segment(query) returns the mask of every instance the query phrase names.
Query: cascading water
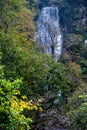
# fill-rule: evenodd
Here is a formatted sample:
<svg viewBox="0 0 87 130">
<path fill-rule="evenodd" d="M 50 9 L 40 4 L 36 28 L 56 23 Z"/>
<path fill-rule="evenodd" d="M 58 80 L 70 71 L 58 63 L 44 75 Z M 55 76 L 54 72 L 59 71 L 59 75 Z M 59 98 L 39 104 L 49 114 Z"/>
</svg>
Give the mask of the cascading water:
<svg viewBox="0 0 87 130">
<path fill-rule="evenodd" d="M 56 7 L 46 7 L 42 8 L 42 10 L 38 18 L 37 25 L 37 30 L 36 39 L 38 44 L 42 49 L 42 51 L 52 55 L 56 60 L 58 60 L 61 54 L 62 48 L 62 35 L 60 30 L 59 21 L 58 8 Z"/>
</svg>

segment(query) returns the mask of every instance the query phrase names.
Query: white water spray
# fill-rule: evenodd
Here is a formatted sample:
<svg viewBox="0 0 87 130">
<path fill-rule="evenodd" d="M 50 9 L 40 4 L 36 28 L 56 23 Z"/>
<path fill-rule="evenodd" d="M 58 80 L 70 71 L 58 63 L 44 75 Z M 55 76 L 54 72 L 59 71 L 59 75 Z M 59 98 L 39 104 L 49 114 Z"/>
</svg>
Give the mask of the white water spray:
<svg viewBox="0 0 87 130">
<path fill-rule="evenodd" d="M 58 60 L 61 54 L 62 50 L 62 35 L 60 30 L 59 19 L 58 8 L 56 7 L 44 7 L 39 15 L 37 23 L 37 31 L 36 38 L 38 45 L 42 48 L 43 52 L 45 52 L 52 55 L 53 57 L 54 55 L 55 60 Z"/>
</svg>

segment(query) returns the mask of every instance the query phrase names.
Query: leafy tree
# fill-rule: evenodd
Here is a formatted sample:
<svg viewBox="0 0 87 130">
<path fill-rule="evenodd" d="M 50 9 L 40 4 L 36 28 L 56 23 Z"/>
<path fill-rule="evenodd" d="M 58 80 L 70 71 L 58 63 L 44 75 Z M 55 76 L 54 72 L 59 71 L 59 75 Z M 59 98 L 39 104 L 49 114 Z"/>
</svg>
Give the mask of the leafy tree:
<svg viewBox="0 0 87 130">
<path fill-rule="evenodd" d="M 69 107 L 70 107 L 68 111 L 68 115 L 70 116 L 71 121 L 71 125 L 70 130 L 81 130 L 79 129 L 83 130 L 82 129 L 86 130 L 87 128 L 87 92 L 86 94 L 87 90 L 86 84 L 83 84 L 82 86 L 77 89 L 76 90 L 73 94 L 73 96 L 69 98 Z"/>
<path fill-rule="evenodd" d="M 40 107 L 39 103 L 40 103 L 40 100 L 37 101 L 39 102 L 34 103 L 33 102 L 31 99 L 29 102 L 26 96 L 22 96 L 21 98 L 20 89 L 20 86 L 22 82 L 21 79 L 16 79 L 15 81 L 11 82 L 10 80 L 6 80 L 5 76 L 4 75 L 3 67 L 0 64 L 0 129 L 5 130 L 3 129 L 8 130 L 25 130 L 23 129 L 29 130 L 30 128 L 30 124 L 31 126 L 32 121 L 30 117 L 26 117 L 23 112 L 25 108 L 26 109 L 29 111 L 34 110 L 43 110 Z M 20 98 L 18 98 L 19 96 Z"/>
<path fill-rule="evenodd" d="M 14 35 L 10 35 L 3 33 L 1 35 L 1 50 L 3 54 L 2 55 L 2 63 L 5 67 L 5 73 L 6 77 L 11 79 L 12 80 L 16 79 L 16 77 L 22 77 L 24 82 L 24 86 L 26 86 L 22 88 L 24 93 L 29 95 L 29 96 L 34 93 L 35 96 L 35 93 L 43 93 L 43 87 L 41 87 L 44 82 L 45 82 L 47 73 L 48 72 L 48 68 L 46 64 L 47 58 L 48 60 L 47 56 L 46 56 L 42 54 L 42 55 L 37 51 L 35 49 L 34 45 L 30 43 L 25 39 L 23 39 L 24 43 L 21 47 L 21 44 L 20 37 L 17 36 L 17 40 L 16 37 L 14 39 Z"/>
<path fill-rule="evenodd" d="M 67 72 L 67 77 L 70 82 L 71 82 L 71 87 L 72 85 L 71 90 L 72 90 L 80 85 L 82 81 L 82 79 L 81 75 L 82 71 L 80 65 L 75 63 L 76 62 L 69 62 L 68 66 L 67 64 L 67 70 L 66 68 Z"/>
<path fill-rule="evenodd" d="M 64 65 L 62 63 L 52 62 L 49 68 L 48 77 L 48 83 L 49 89 L 55 91 L 53 92 L 58 92 L 60 89 L 63 93 L 67 94 L 69 91 L 70 90 L 69 83 L 67 80 L 67 78 Z"/>
</svg>

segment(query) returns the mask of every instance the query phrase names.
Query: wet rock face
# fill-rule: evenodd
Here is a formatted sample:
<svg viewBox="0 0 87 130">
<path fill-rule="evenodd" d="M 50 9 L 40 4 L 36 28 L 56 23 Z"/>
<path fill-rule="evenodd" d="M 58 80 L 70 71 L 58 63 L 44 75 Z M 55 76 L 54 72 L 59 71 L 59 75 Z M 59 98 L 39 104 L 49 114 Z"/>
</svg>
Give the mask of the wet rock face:
<svg viewBox="0 0 87 130">
<path fill-rule="evenodd" d="M 62 35 L 60 29 L 59 21 L 58 8 L 56 7 L 46 7 L 42 8 L 42 10 L 38 18 L 37 25 L 37 30 L 36 39 L 39 46 L 41 46 L 43 51 L 49 54 L 53 55 L 56 60 L 59 59 L 60 53 L 61 55 L 62 45 Z"/>
</svg>

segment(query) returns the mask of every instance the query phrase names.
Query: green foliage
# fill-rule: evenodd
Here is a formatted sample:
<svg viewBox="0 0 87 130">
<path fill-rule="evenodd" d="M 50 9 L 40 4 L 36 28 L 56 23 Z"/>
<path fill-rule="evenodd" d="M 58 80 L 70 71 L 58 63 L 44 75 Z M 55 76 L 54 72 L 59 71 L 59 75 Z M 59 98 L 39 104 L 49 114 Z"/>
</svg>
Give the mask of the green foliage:
<svg viewBox="0 0 87 130">
<path fill-rule="evenodd" d="M 18 112 L 13 110 L 11 110 L 11 100 L 14 96 L 16 100 L 17 98 L 17 93 L 19 93 L 19 89 L 21 82 L 22 81 L 18 79 L 13 82 L 8 81 L 4 78 L 4 74 L 2 66 L 0 66 L 0 105 L 1 103 L 0 108 L 0 127 L 1 129 L 12 130 L 17 129 L 16 126 L 15 124 L 14 126 L 14 121 L 16 124 L 16 118 L 18 117 L 14 118 L 14 115 Z M 20 115 L 21 117 L 21 112 Z M 22 124 L 22 121 L 21 122 Z"/>
<path fill-rule="evenodd" d="M 87 102 L 86 102 L 85 104 L 84 102 L 76 112 L 75 115 L 76 115 L 73 120 L 73 123 L 72 123 L 75 127 L 75 129 L 82 129 L 86 130 L 87 128 Z M 86 100 L 87 101 L 87 100 L 87 99 L 84 98 L 84 100 Z M 86 96 L 87 96 L 87 95 L 86 94 Z"/>
<path fill-rule="evenodd" d="M 84 4 L 82 5 L 87 6 L 87 1 L 85 0 L 81 1 L 83 0 L 76 0 L 78 1 L 74 0 L 68 0 L 70 1 L 66 0 L 64 1 L 67 1 L 69 3 L 75 5 L 73 6 L 78 6 L 80 4 Z"/>
<path fill-rule="evenodd" d="M 9 35 L 14 33 L 14 31 L 16 36 L 18 33 L 19 32 L 22 36 L 26 36 L 29 40 L 31 36 L 32 37 L 33 37 L 34 27 L 34 22 L 32 21 L 33 17 L 33 16 L 32 12 L 28 9 L 27 9 L 26 5 L 29 4 L 24 0 L 20 1 L 22 0 L 16 1 L 18 0 L 4 0 L 6 1 L 1 1 L 0 8 L 0 17 L 1 15 L 0 25 L 1 31 L 2 29 L 5 33 L 9 33 Z M 25 20 L 26 18 L 26 22 Z M 30 33 L 31 31 L 31 35 Z"/>
<path fill-rule="evenodd" d="M 22 83 L 23 82 L 19 79 L 14 80 L 16 81 L 11 82 L 10 80 L 6 80 L 4 75 L 3 68 L 4 67 L 0 66 L 0 129 L 11 130 L 25 130 L 23 129 L 29 130 L 30 128 L 30 126 L 32 122 L 31 118 L 29 117 L 26 118 L 26 117 L 23 112 L 25 108 L 26 109 L 29 111 L 34 110 L 43 110 L 40 107 L 39 102 L 40 104 L 41 100 L 38 100 L 38 102 L 34 103 L 33 102 L 31 99 L 29 102 L 26 96 L 22 96 L 22 98 L 18 98 L 20 94 L 20 86 Z"/>
<path fill-rule="evenodd" d="M 0 69 L 0 129 L 13 130 L 19 130 L 30 129 L 30 126 L 32 121 L 30 117 L 28 115 L 27 118 L 24 114 L 24 110 L 27 109 L 28 111 L 41 109 L 39 106 L 39 102 L 35 103 L 31 100 L 29 102 L 28 98 L 18 98 L 25 94 L 22 94 L 27 92 L 29 87 L 30 83 L 28 83 L 28 88 L 24 89 L 23 85 L 20 86 L 21 82 L 22 81 L 16 78 L 19 77 L 17 78 L 23 77 L 23 83 L 26 87 L 26 85 L 29 80 L 30 77 L 32 81 L 32 77 L 36 74 L 34 72 L 36 71 L 36 73 L 40 74 L 40 71 L 44 69 L 43 68 L 42 66 L 39 70 L 39 66 L 43 64 L 42 57 L 39 63 L 39 55 L 34 53 L 36 53 L 34 46 L 29 40 L 32 39 L 34 32 L 34 26 L 32 20 L 32 13 L 25 6 L 26 2 L 25 1 L 9 0 L 11 1 L 5 0 L 6 1 L 1 1 L 0 9 L 1 17 L 0 24 L 0 28 L 2 29 L 0 33 L 0 50 L 2 53 L 2 58 L 0 61 L 3 65 L 4 67 L 5 77 L 4 75 L 2 67 L 2 65 Z M 34 88 L 34 79 L 32 83 Z M 39 81 L 41 78 L 41 76 L 39 76 Z M 34 65 L 33 64 L 34 60 L 35 62 Z M 25 22 L 25 18 L 26 20 L 26 25 Z M 21 95 L 20 92 L 23 92 Z M 37 67 L 35 69 L 36 64 Z"/>
<path fill-rule="evenodd" d="M 82 80 L 81 76 L 82 72 L 80 65 L 75 63 L 76 62 L 69 62 L 69 64 L 67 64 L 67 70 L 66 68 L 67 72 L 67 78 L 71 83 L 71 90 L 73 90 L 81 84 Z"/>
<path fill-rule="evenodd" d="M 46 65 L 46 59 L 45 61 L 46 57 L 44 55 L 40 55 L 40 54 L 34 52 L 30 54 L 28 52 L 22 55 L 23 60 L 21 62 L 20 60 L 20 65 L 18 69 L 19 74 L 24 78 L 25 88 L 22 88 L 23 92 L 24 92 L 28 95 L 27 96 L 33 95 L 31 96 L 35 96 L 37 97 L 39 95 L 43 95 L 43 85 L 46 81 L 44 80 L 46 80 L 46 76 L 48 71 L 48 67 Z M 25 89 L 26 91 L 23 90 Z"/>
<path fill-rule="evenodd" d="M 11 79 L 12 80 L 17 77 L 23 77 L 24 81 L 24 86 L 26 86 L 22 88 L 24 93 L 27 95 L 28 94 L 29 96 L 34 93 L 43 93 L 43 88 L 41 87 L 41 83 L 42 85 L 44 81 L 45 82 L 46 77 L 48 68 L 46 65 L 46 60 L 49 59 L 45 57 L 48 57 L 42 54 L 41 56 L 37 51 L 36 52 L 34 45 L 28 42 L 25 38 L 21 41 L 21 37 L 17 35 L 17 37 L 14 37 L 14 34 L 9 36 L 9 34 L 5 34 L 4 32 L 2 33 L 1 34 L 1 40 L 0 38 L 1 44 L 1 50 L 3 54 L 2 55 L 2 63 L 5 67 L 5 73 L 6 77 Z M 23 42 L 23 46 L 22 44 L 21 42 Z"/>
<path fill-rule="evenodd" d="M 11 77 L 11 72 L 13 74 L 14 72 L 14 77 L 16 77 L 16 71 L 15 73 L 16 69 L 16 64 L 18 64 L 19 56 L 20 53 L 17 52 L 20 52 L 20 47 L 16 47 L 15 40 L 16 39 L 12 39 L 14 38 L 10 36 L 12 35 L 6 34 L 3 32 L 1 32 L 0 37 L 0 42 L 1 46 L 0 51 L 2 51 L 3 55 L 2 53 L 2 60 L 1 60 L 3 65 L 5 65 L 5 67 L 9 68 L 4 70 L 7 72 L 5 72 L 8 78 L 9 74 Z"/>
<path fill-rule="evenodd" d="M 70 110 L 69 110 L 68 114 L 70 117 L 71 121 L 71 125 L 70 130 L 81 130 L 79 129 L 84 130 L 82 129 L 86 130 L 87 128 L 87 86 L 85 87 L 86 84 L 84 84 L 84 86 L 79 87 L 74 93 L 72 97 L 70 98 L 69 99 Z"/>
<path fill-rule="evenodd" d="M 86 0 L 80 1 L 82 0 L 76 0 L 78 1 L 72 0 L 43 0 L 45 1 L 39 0 L 2 0 L 0 3 L 0 17 L 1 15 L 0 24 L 1 29 L 0 34 L 0 52 L 0 56 L 2 55 L 2 59 L 0 58 L 0 62 L 4 67 L 4 73 L 3 68 L 0 64 L 0 129 L 5 130 L 26 130 L 30 129 L 32 121 L 30 116 L 35 119 L 36 112 L 31 110 L 42 110 L 39 105 L 41 101 L 36 101 L 37 98 L 41 97 L 45 97 L 45 92 L 51 94 L 47 96 L 48 100 L 52 97 L 52 101 L 48 101 L 51 103 L 46 105 L 50 107 L 49 110 L 53 104 L 53 100 L 61 89 L 63 96 L 68 97 L 71 91 L 76 91 L 72 93 L 73 96 L 69 98 L 69 102 L 67 106 L 68 110 L 69 110 L 68 115 L 71 120 L 71 126 L 70 130 L 78 130 L 82 129 L 86 130 L 87 126 L 86 121 L 87 123 L 87 91 L 86 84 L 82 86 L 83 81 L 87 76 L 87 49 L 85 48 L 83 42 L 85 36 L 86 39 L 86 28 L 82 27 L 82 21 L 79 22 L 79 20 L 86 16 L 85 9 L 83 12 L 82 7 L 84 6 L 84 9 L 87 5 Z M 53 4 L 59 7 L 60 18 L 60 22 L 63 28 L 65 35 L 64 33 L 65 38 L 66 52 L 64 52 L 62 63 L 58 62 L 58 63 L 53 60 L 50 56 L 45 54 L 41 54 L 37 49 L 33 40 L 35 32 L 34 19 L 37 14 L 43 6 L 48 6 Z M 82 8 L 78 7 L 76 6 L 81 4 Z M 31 96 L 34 100 L 34 103 L 31 99 Z M 22 81 L 21 82 L 20 77 L 22 77 Z M 63 97 L 59 97 L 60 99 Z M 83 75 L 83 80 L 82 78 Z"/>
<path fill-rule="evenodd" d="M 39 1 L 40 0 L 28 0 L 29 2 L 29 7 L 32 9 L 34 9 L 38 7 Z"/>
<path fill-rule="evenodd" d="M 54 61 L 52 61 L 49 67 L 48 76 L 48 80 L 47 81 L 49 88 L 47 89 L 54 91 L 54 92 L 58 92 L 59 90 L 63 91 L 61 92 L 64 93 L 66 96 L 67 94 L 70 90 L 69 81 L 68 83 L 67 78 L 65 70 L 66 70 L 63 64 L 62 63 L 58 63 Z"/>
</svg>

